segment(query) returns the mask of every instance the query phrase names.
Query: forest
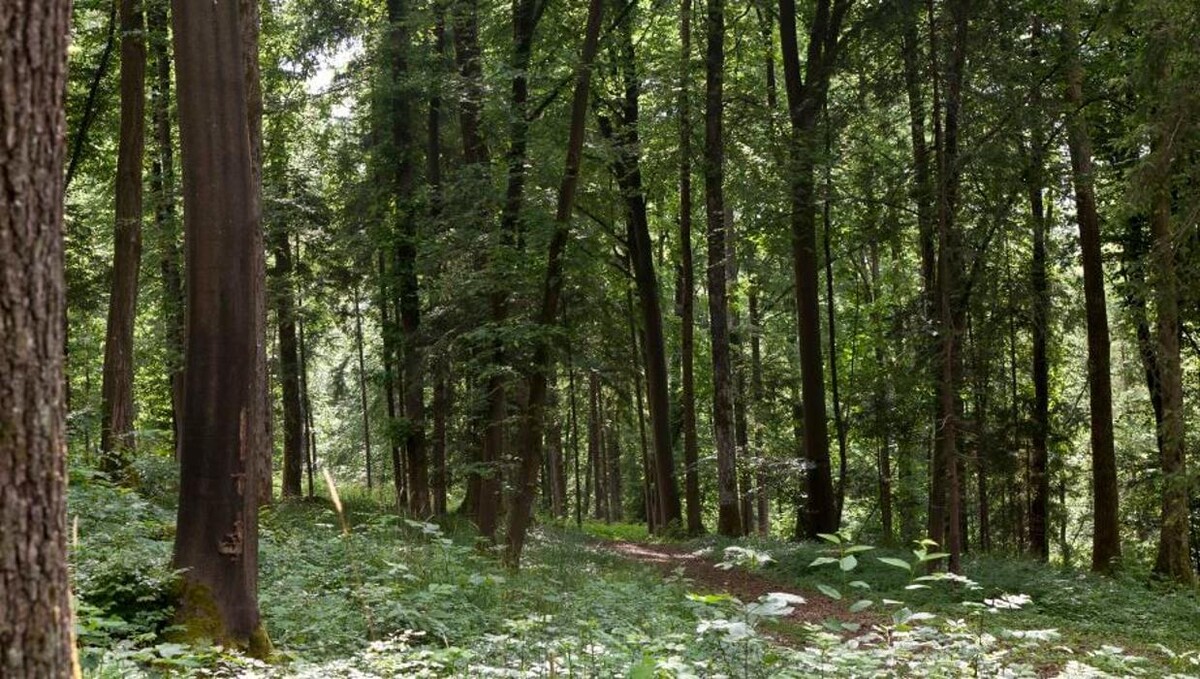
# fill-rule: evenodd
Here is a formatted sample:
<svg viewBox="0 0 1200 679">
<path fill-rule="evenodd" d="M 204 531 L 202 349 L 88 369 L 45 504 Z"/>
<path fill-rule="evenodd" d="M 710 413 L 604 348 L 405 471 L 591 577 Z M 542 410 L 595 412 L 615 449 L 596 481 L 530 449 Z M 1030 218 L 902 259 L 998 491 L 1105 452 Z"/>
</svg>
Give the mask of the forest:
<svg viewBox="0 0 1200 679">
<path fill-rule="evenodd" d="M 215 677 L 1196 677 L 1200 669 L 1200 3 L 1173 0 L 2 0 L 0 21 L 0 679 Z"/>
</svg>

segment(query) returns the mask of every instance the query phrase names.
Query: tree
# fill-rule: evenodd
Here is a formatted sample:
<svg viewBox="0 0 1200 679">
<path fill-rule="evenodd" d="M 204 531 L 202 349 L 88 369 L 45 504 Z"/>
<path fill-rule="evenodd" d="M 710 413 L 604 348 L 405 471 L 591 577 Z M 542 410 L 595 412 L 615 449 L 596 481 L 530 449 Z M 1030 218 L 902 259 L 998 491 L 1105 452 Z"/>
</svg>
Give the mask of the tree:
<svg viewBox="0 0 1200 679">
<path fill-rule="evenodd" d="M 690 108 L 691 70 L 691 22 L 693 11 L 693 0 L 681 0 L 680 18 L 681 61 L 678 111 L 679 125 L 679 201 L 680 261 L 678 278 L 679 298 L 681 361 L 683 451 L 685 469 L 686 529 L 691 536 L 704 532 L 698 470 L 699 460 L 696 419 L 695 375 L 694 366 L 695 287 L 692 242 L 691 140 L 692 136 Z"/>
<path fill-rule="evenodd" d="M 737 465 L 733 411 L 733 396 L 726 258 L 727 214 L 723 198 L 723 85 L 725 62 L 725 10 L 723 0 L 706 0 L 706 81 L 704 167 L 708 262 L 707 267 L 713 383 L 713 425 L 717 459 L 718 483 L 718 533 L 727 536 L 741 535 L 736 469 Z"/>
<path fill-rule="evenodd" d="M 1033 298 L 1031 306 L 1031 321 L 1033 341 L 1032 375 L 1035 391 L 1030 460 L 1031 501 L 1030 514 L 1030 546 L 1036 556 L 1043 561 L 1049 557 L 1049 472 L 1048 468 L 1049 406 L 1049 368 L 1048 349 L 1050 297 L 1047 272 L 1047 223 L 1049 219 L 1044 199 L 1044 133 L 1036 113 L 1042 106 L 1040 81 L 1034 85 L 1030 95 L 1030 108 L 1034 111 L 1030 125 L 1027 179 L 1033 231 L 1033 248 L 1030 273 Z M 1042 34 L 1042 20 L 1035 15 L 1031 32 L 1031 70 L 1038 78 L 1041 70 L 1040 53 Z"/>
<path fill-rule="evenodd" d="M 528 391 L 520 429 L 520 459 L 514 500 L 508 516 L 505 562 L 514 568 L 519 564 L 537 485 L 537 476 L 542 457 L 544 418 L 549 376 L 553 367 L 553 354 L 549 333 L 557 321 L 564 280 L 564 255 L 568 241 L 570 224 L 581 165 L 592 64 L 597 54 L 603 14 L 604 0 L 590 0 L 582 48 L 576 71 L 564 172 L 558 192 L 553 232 L 548 247 L 540 306 L 536 319 L 541 334 L 535 341 L 528 382 Z"/>
<path fill-rule="evenodd" d="M 185 228 L 187 247 L 187 332 L 185 396 L 180 445 L 181 482 L 173 565 L 183 570 L 177 619 L 189 632 L 263 657 L 271 646 L 260 620 L 257 601 L 259 444 L 263 413 L 255 374 L 261 330 L 257 315 L 263 292 L 256 262 L 258 224 L 239 6 L 232 4 L 193 3 L 182 0 L 173 3 L 173 28 L 179 101 Z"/>
<path fill-rule="evenodd" d="M 1094 189 L 1095 179 L 1090 135 L 1083 112 L 1083 71 L 1080 59 L 1075 13 L 1068 15 L 1063 27 L 1068 62 L 1066 72 L 1066 101 L 1076 111 L 1067 118 L 1068 144 L 1075 193 L 1076 217 L 1079 226 L 1087 329 L 1087 368 L 1090 409 L 1090 437 L 1092 461 L 1093 526 L 1092 547 L 1092 570 L 1109 571 L 1120 556 L 1117 469 L 1113 438 L 1113 422 L 1109 332 L 1102 260 L 1100 224 Z M 1077 14 L 1077 4 L 1071 8 Z"/>
<path fill-rule="evenodd" d="M 141 0 L 120 0 L 121 41 L 120 56 L 121 121 L 116 183 L 116 209 L 113 271 L 105 347 L 103 379 L 103 414 L 101 447 L 107 470 L 116 475 L 125 474 L 128 463 L 128 450 L 133 444 L 133 338 L 142 244 L 141 233 L 143 182 L 142 176 L 144 151 L 145 65 L 146 60 L 145 23 Z"/>
<path fill-rule="evenodd" d="M 66 466 L 62 316 L 64 309 L 63 237 L 66 71 L 70 21 L 70 2 L 17 0 L 0 6 L 0 120 L 4 121 L 7 140 L 0 144 L 0 279 L 5 282 L 0 288 L 0 364 L 6 367 L 0 386 L 0 554 L 0 607 L 5 612 L 0 634 L 0 675 L 17 679 L 80 676 L 74 657 L 71 605 L 67 567 Z"/>
<path fill-rule="evenodd" d="M 822 361 L 817 276 L 815 174 L 819 117 L 827 98 L 829 84 L 838 50 L 842 24 L 852 0 L 819 0 L 809 32 L 804 75 L 801 75 L 796 27 L 796 9 L 794 0 L 779 0 L 779 17 L 785 88 L 792 132 L 789 172 L 791 179 L 791 232 L 794 287 L 796 302 L 803 399 L 804 451 L 809 467 L 807 482 L 807 506 L 797 522 L 797 537 L 815 537 L 817 533 L 835 533 L 838 528 L 838 512 L 832 481 Z"/>
</svg>

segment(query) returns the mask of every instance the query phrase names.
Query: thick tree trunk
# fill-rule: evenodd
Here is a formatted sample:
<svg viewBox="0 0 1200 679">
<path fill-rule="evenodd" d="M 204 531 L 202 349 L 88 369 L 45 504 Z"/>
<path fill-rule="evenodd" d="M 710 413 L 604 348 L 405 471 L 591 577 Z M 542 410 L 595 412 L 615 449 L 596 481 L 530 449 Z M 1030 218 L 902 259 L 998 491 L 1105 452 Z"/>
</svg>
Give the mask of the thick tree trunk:
<svg viewBox="0 0 1200 679">
<path fill-rule="evenodd" d="M 133 398 L 133 339 L 142 244 L 142 216 L 145 101 L 145 23 L 141 0 L 121 0 L 120 5 L 120 99 L 121 113 L 115 196 L 114 258 L 106 335 L 102 387 L 101 445 L 103 468 L 114 475 L 125 476 L 134 445 L 133 434 L 134 405 Z"/>
<path fill-rule="evenodd" d="M 1032 377 L 1035 390 L 1030 461 L 1031 493 L 1030 519 L 1029 526 L 1031 551 L 1043 562 L 1049 557 L 1049 485 L 1048 462 L 1049 410 L 1049 371 L 1048 348 L 1050 302 L 1047 272 L 1047 217 L 1043 199 L 1044 183 L 1044 135 L 1039 121 L 1034 120 L 1030 127 L 1028 175 L 1026 179 L 1030 199 L 1033 240 L 1031 283 L 1033 298 L 1031 302 L 1032 360 Z M 1033 69 L 1035 75 L 1040 73 L 1040 42 L 1042 38 L 1041 19 L 1035 16 L 1031 33 Z M 1040 84 L 1035 84 L 1030 99 L 1032 115 L 1037 116 L 1041 108 Z"/>
<path fill-rule="evenodd" d="M 706 31 L 707 37 L 704 164 L 708 258 L 707 271 L 713 380 L 713 421 L 717 463 L 718 491 L 718 533 L 727 536 L 739 536 L 741 531 L 736 469 L 736 447 L 733 417 L 733 394 L 727 283 L 726 250 L 727 225 L 723 196 L 723 88 L 725 57 L 725 9 L 723 0 L 706 0 Z"/>
<path fill-rule="evenodd" d="M 185 404 L 180 451 L 181 481 L 174 563 L 183 572 L 177 620 L 189 629 L 225 645 L 244 648 L 259 657 L 269 652 L 269 643 L 260 622 L 257 601 L 258 434 L 263 418 L 256 381 L 245 378 L 255 374 L 261 327 L 257 315 L 263 295 L 255 251 L 260 244 L 248 119 L 239 9 L 236 4 L 196 3 L 178 0 L 172 5 L 179 104 L 187 258 L 187 332 Z"/>
<path fill-rule="evenodd" d="M 681 330 L 681 360 L 683 451 L 685 470 L 686 531 L 690 536 L 704 533 L 699 482 L 699 461 L 696 416 L 694 362 L 695 350 L 694 329 L 695 287 L 692 242 L 691 140 L 692 134 L 690 109 L 691 69 L 691 24 L 693 0 L 681 0 L 680 15 L 680 29 L 682 48 L 679 96 L 680 173 L 679 178 L 680 203 L 679 208 L 680 246 L 681 257 L 679 275 Z"/>
<path fill-rule="evenodd" d="M 788 108 L 792 131 L 790 172 L 791 178 L 791 219 L 792 253 L 804 411 L 804 450 L 808 465 L 806 517 L 797 521 L 797 538 L 813 537 L 818 533 L 832 533 L 838 530 L 838 513 L 831 472 L 820 329 L 816 241 L 815 162 L 818 116 L 824 105 L 844 17 L 851 1 L 844 0 L 818 0 L 809 35 L 805 73 L 802 79 L 796 30 L 796 9 L 794 0 L 780 0 L 780 30 Z"/>
<path fill-rule="evenodd" d="M 0 608 L 3 612 L 0 634 L 0 676 L 22 679 L 80 676 L 74 652 L 67 560 L 66 491 L 66 439 L 63 358 L 64 305 L 63 230 L 66 68 L 71 4 L 66 1 L 7 1 L 0 5 L 0 113 L 8 138 L 0 147 L 0 281 L 0 364 L 5 368 L 0 384 L 0 555 Z"/>
<path fill-rule="evenodd" d="M 304 414 L 301 400 L 300 377 L 300 362 L 296 331 L 295 302 L 293 290 L 293 265 L 290 239 L 286 227 L 281 224 L 275 224 L 270 237 L 274 258 L 274 266 L 271 272 L 274 285 L 275 309 L 278 328 L 278 359 L 283 411 L 283 465 L 281 494 L 285 497 L 299 497 L 302 493 L 302 478 L 305 455 L 304 428 Z"/>
<path fill-rule="evenodd" d="M 1118 490 L 1113 432 L 1113 414 L 1110 363 L 1110 344 L 1102 262 L 1100 225 L 1096 205 L 1091 140 L 1085 119 L 1078 113 L 1068 118 L 1068 144 L 1071 162 L 1084 277 L 1084 289 L 1088 345 L 1087 365 L 1090 406 L 1093 511 L 1092 570 L 1109 572 L 1121 555 L 1118 506 Z M 1071 16 L 1064 25 L 1066 47 L 1070 56 L 1067 71 L 1066 96 L 1068 103 L 1077 110 L 1083 106 L 1083 71 L 1078 57 L 1079 46 L 1075 18 Z"/>
<path fill-rule="evenodd" d="M 557 199 L 555 226 L 548 248 L 545 276 L 543 283 L 541 304 L 536 321 L 543 331 L 549 331 L 557 322 L 564 277 L 564 258 L 581 163 L 592 66 L 598 48 L 604 4 L 603 0 L 590 0 L 582 49 L 576 72 L 576 86 L 572 102 L 565 168 Z M 528 382 L 528 391 L 520 431 L 520 459 L 514 502 L 509 513 L 505 561 L 512 567 L 518 567 L 537 485 L 537 474 L 542 456 L 544 415 L 549 376 L 553 367 L 553 355 L 550 339 L 545 333 L 536 340 Z"/>
<path fill-rule="evenodd" d="M 184 329 L 183 321 L 184 305 L 180 267 L 179 228 L 175 205 L 176 197 L 171 111 L 171 71 L 167 9 L 170 0 L 152 0 L 147 6 L 147 24 L 150 54 L 154 71 L 151 86 L 152 119 L 154 130 L 154 150 L 150 183 L 154 204 L 155 227 L 162 284 L 161 305 L 167 351 L 166 367 L 171 393 L 173 445 L 177 452 L 182 413 Z"/>
</svg>

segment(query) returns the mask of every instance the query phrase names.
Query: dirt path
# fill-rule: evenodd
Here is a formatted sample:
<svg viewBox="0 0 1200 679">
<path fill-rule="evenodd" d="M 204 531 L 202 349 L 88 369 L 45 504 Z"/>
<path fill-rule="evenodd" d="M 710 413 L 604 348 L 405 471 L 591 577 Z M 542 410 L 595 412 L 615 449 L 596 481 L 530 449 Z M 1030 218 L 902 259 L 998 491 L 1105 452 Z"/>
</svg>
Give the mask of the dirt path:
<svg viewBox="0 0 1200 679">
<path fill-rule="evenodd" d="M 708 557 L 709 549 L 693 550 L 681 546 L 620 541 L 599 542 L 601 548 L 628 559 L 653 566 L 669 575 L 682 566 L 684 576 L 695 582 L 701 592 L 727 593 L 746 603 L 754 602 L 762 595 L 772 592 L 784 592 L 803 597 L 807 603 L 795 606 L 794 612 L 786 619 L 792 622 L 809 622 L 818 624 L 832 619 L 844 622 L 851 622 L 866 626 L 875 621 L 873 617 L 863 613 L 855 614 L 848 611 L 843 602 L 833 600 L 818 592 L 800 590 L 787 586 L 756 573 L 739 568 L 727 570 L 719 568 Z"/>
</svg>

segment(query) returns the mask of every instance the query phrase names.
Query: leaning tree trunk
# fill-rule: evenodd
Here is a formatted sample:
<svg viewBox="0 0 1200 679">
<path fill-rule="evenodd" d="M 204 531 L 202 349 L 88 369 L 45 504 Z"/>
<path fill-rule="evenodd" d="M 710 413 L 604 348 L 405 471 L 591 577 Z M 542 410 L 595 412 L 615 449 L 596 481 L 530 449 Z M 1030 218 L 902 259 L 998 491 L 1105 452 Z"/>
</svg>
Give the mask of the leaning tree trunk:
<svg viewBox="0 0 1200 679">
<path fill-rule="evenodd" d="M 269 642 L 259 619 L 257 588 L 259 434 L 262 416 L 255 374 L 261 329 L 257 316 L 263 295 L 255 251 L 260 244 L 249 128 L 239 11 L 236 4 L 197 3 L 179 0 L 172 5 L 179 103 L 187 259 L 187 331 L 185 403 L 180 451 L 181 479 L 174 563 L 182 572 L 177 621 L 192 633 L 263 657 L 269 652 Z"/>
<path fill-rule="evenodd" d="M 106 335 L 102 387 L 101 451 L 104 470 L 116 475 L 125 475 L 133 445 L 133 345 L 142 243 L 141 226 L 142 215 L 145 100 L 145 24 L 141 0 L 120 0 L 121 43 L 120 48 L 120 126 L 115 197 L 114 261 Z"/>
<path fill-rule="evenodd" d="M 554 229 L 548 248 L 546 269 L 537 321 L 543 331 L 549 331 L 557 321 L 564 280 L 565 252 L 569 236 L 569 229 L 581 164 L 592 63 L 598 50 L 604 1 L 590 0 L 581 55 L 576 74 L 576 86 L 572 102 L 568 143 L 564 173 L 558 194 Z M 543 334 L 536 340 L 528 382 L 528 391 L 520 434 L 520 461 L 514 501 L 509 513 L 505 561 L 515 568 L 519 563 L 537 484 L 537 475 L 542 456 L 544 417 L 549 375 L 553 366 L 553 353 L 549 338 Z"/>
<path fill-rule="evenodd" d="M 1090 436 L 1092 460 L 1093 529 L 1091 570 L 1105 572 L 1113 568 L 1121 553 L 1118 506 L 1118 492 L 1114 438 L 1110 359 L 1110 342 L 1102 260 L 1100 223 L 1095 200 L 1091 140 L 1085 119 L 1078 113 L 1068 118 L 1068 145 L 1072 169 L 1084 280 L 1085 309 L 1087 326 L 1087 369 L 1090 404 Z M 1065 42 L 1069 57 L 1067 71 L 1066 100 L 1074 109 L 1081 109 L 1083 104 L 1083 72 L 1078 53 L 1079 48 L 1075 17 L 1071 15 L 1064 24 Z"/>
<path fill-rule="evenodd" d="M 707 271 L 713 380 L 713 423 L 717 462 L 718 492 L 718 533 L 727 536 L 739 536 L 741 532 L 736 470 L 736 448 L 733 415 L 733 396 L 726 258 L 727 225 L 723 196 L 723 102 L 725 11 L 723 0 L 707 0 L 706 29 L 707 37 L 704 163 L 708 260 Z"/>
<path fill-rule="evenodd" d="M 0 113 L 8 138 L 0 147 L 0 281 L 0 363 L 5 369 L 0 385 L 0 555 L 0 610 L 4 611 L 0 631 L 0 676 L 22 679 L 80 676 L 74 653 L 67 561 L 66 494 L 66 434 L 64 405 L 63 318 L 64 309 L 63 228 L 66 68 L 71 2 L 7 0 L 0 5 Z"/>
<path fill-rule="evenodd" d="M 652 246 L 640 165 L 639 114 L 640 82 L 637 75 L 632 24 L 636 15 L 632 11 L 625 17 L 621 30 L 621 68 L 624 86 L 624 95 L 621 106 L 621 127 L 616 133 L 617 155 L 612 167 L 626 204 L 630 257 L 637 290 L 644 342 L 643 360 L 646 371 L 647 394 L 654 454 L 655 504 L 660 514 L 656 519 L 658 525 L 680 524 L 682 518 L 671 436 L 669 390 L 665 345 L 657 277 L 654 267 Z"/>
</svg>

